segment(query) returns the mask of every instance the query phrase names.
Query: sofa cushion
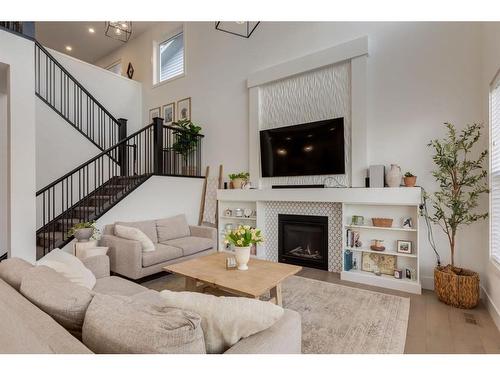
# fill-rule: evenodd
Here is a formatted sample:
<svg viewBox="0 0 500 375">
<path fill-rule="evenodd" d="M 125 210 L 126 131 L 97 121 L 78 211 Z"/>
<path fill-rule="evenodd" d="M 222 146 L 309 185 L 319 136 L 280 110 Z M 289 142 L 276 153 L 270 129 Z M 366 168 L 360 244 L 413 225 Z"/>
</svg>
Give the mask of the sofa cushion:
<svg viewBox="0 0 500 375">
<path fill-rule="evenodd" d="M 92 353 L 85 346 L 52 318 L 47 314 L 31 303 L 17 291 L 2 280 L 0 280 L 0 353 L 5 354 L 14 354 L 18 353 L 33 354 L 65 353 L 69 354 L 86 353 Z M 5 374 L 10 372 L 7 370 L 3 370 Z"/>
<path fill-rule="evenodd" d="M 190 234 L 190 230 L 185 215 L 181 214 L 170 218 L 162 219 L 156 221 L 157 230 L 158 236 L 158 242 L 164 242 L 173 239 L 189 236 Z"/>
<path fill-rule="evenodd" d="M 190 236 L 188 237 L 179 238 L 163 242 L 164 244 L 180 248 L 183 250 L 183 255 L 186 256 L 194 254 L 211 248 L 214 246 L 212 238 L 206 238 Z"/>
<path fill-rule="evenodd" d="M 190 312 L 168 307 L 162 300 L 151 295 L 155 291 L 147 291 L 148 297 L 144 298 L 126 297 L 122 296 L 96 295 L 88 308 L 83 327 L 82 335 L 83 343 L 95 353 L 104 354 L 152 354 L 156 353 L 197 354 L 205 353 L 205 346 L 199 316 Z"/>
<path fill-rule="evenodd" d="M 119 225 L 136 228 L 143 232 L 153 243 L 157 243 L 158 241 L 157 233 L 156 228 L 156 221 L 154 220 L 146 220 L 148 221 L 128 222 L 116 222 L 115 225 L 117 224 Z M 115 230 L 114 234 L 117 235 Z"/>
<path fill-rule="evenodd" d="M 37 263 L 38 266 L 46 266 L 53 269 L 72 282 L 89 289 L 93 288 L 96 282 L 96 276 L 83 264 L 81 260 L 71 254 L 60 249 L 56 248 L 40 259 Z"/>
<path fill-rule="evenodd" d="M 142 263 L 143 267 L 147 267 L 178 258 L 183 256 L 183 252 L 180 248 L 168 245 L 157 243 L 159 244 L 155 244 L 156 250 L 151 252 L 143 253 L 142 259 Z"/>
<path fill-rule="evenodd" d="M 15 289 L 19 291 L 23 277 L 33 266 L 33 265 L 26 261 L 22 259 L 18 258 L 10 258 L 0 262 L 0 278 L 2 279 Z"/>
<path fill-rule="evenodd" d="M 81 330 L 87 308 L 93 297 L 93 293 L 88 289 L 72 282 L 51 268 L 44 266 L 38 266 L 32 268 L 25 276 L 22 281 L 20 290 L 23 295 L 34 304 L 49 315 L 60 324 L 77 337 L 81 336 Z"/>
<path fill-rule="evenodd" d="M 150 252 L 155 250 L 155 245 L 147 235 L 138 228 L 116 224 L 115 227 L 115 235 L 121 238 L 137 241 L 140 242 L 141 246 L 143 252 Z"/>
<path fill-rule="evenodd" d="M 204 334 L 207 353 L 222 353 L 240 340 L 270 327 L 282 317 L 284 312 L 283 308 L 272 303 L 243 297 L 218 297 L 201 293 L 185 292 L 175 292 L 164 290 L 159 295 L 166 300 L 168 306 L 190 311 L 199 314 L 202 320 L 201 324 Z"/>
<path fill-rule="evenodd" d="M 148 290 L 148 289 L 136 283 L 127 280 L 120 277 L 112 276 L 110 277 L 105 277 L 97 280 L 95 287 L 92 289 L 96 293 L 110 295 L 131 296 Z"/>
</svg>

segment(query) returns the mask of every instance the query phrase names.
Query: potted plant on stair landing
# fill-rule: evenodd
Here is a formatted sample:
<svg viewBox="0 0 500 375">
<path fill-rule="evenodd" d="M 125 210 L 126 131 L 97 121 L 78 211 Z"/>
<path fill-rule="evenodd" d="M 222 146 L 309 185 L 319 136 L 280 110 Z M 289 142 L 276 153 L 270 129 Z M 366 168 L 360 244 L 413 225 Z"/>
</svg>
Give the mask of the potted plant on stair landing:
<svg viewBox="0 0 500 375">
<path fill-rule="evenodd" d="M 201 132 L 201 127 L 196 125 L 189 120 L 184 119 L 171 123 L 175 128 L 173 131 L 175 141 L 171 147 L 171 149 L 182 156 L 182 175 L 196 175 L 196 167 L 192 165 L 189 167 L 189 157 L 196 149 L 198 145 L 200 130 Z"/>
<path fill-rule="evenodd" d="M 434 214 L 427 216 L 432 222 L 440 226 L 446 235 L 450 246 L 451 263 L 445 267 L 437 266 L 434 271 L 434 288 L 439 300 L 456 307 L 465 308 L 472 308 L 478 305 L 479 299 L 479 274 L 473 271 L 455 266 L 456 234 L 460 227 L 486 218 L 488 213 L 476 213 L 479 197 L 484 193 L 488 193 L 487 173 L 483 166 L 487 153 L 486 149 L 474 158 L 474 147 L 480 138 L 481 125 L 475 124 L 466 126 L 462 131 L 458 132 L 452 124 L 446 122 L 447 134 L 444 139 L 431 141 L 428 146 L 432 147 L 434 151 L 433 160 L 437 167 L 432 173 L 439 185 L 439 189 L 431 196 L 425 195 L 432 203 Z"/>
<path fill-rule="evenodd" d="M 241 189 L 246 185 L 248 181 L 250 176 L 248 172 L 239 172 L 241 173 L 229 174 L 230 181 L 231 180 L 233 190 L 234 189 Z"/>
<path fill-rule="evenodd" d="M 263 242 L 263 238 L 259 229 L 252 228 L 249 226 L 243 226 L 239 225 L 237 229 L 226 232 L 224 244 L 230 244 L 234 246 L 235 254 L 236 261 L 238 270 L 248 270 L 247 264 L 250 258 L 250 250 L 252 245 L 255 245 Z"/>
</svg>

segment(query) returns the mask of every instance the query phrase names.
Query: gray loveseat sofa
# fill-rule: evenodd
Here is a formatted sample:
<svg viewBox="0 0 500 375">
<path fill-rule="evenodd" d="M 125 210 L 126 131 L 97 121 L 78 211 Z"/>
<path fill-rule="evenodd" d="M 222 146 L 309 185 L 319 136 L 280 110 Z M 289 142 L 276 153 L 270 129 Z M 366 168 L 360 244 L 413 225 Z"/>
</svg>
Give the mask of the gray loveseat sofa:
<svg viewBox="0 0 500 375">
<path fill-rule="evenodd" d="M 45 354 L 49 353 L 92 354 L 91 350 L 55 320 L 57 316 L 51 316 L 50 308 L 41 309 L 22 294 L 20 284 L 32 266 L 25 262 L 14 258 L 4 261 L 0 266 L 0 354 L 15 353 Z M 240 340 L 223 354 L 299 354 L 301 350 L 301 318 L 297 312 L 285 309 L 285 315 L 270 328 Z M 132 297 L 148 291 L 145 287 L 116 276 L 109 276 L 109 257 L 100 255 L 83 260 L 84 265 L 94 273 L 97 279 L 97 283 L 91 292 L 93 296 L 102 295 Z M 68 305 L 64 307 L 75 314 L 75 309 Z M 39 292 L 44 294 L 44 290 L 40 287 Z"/>
<path fill-rule="evenodd" d="M 136 222 L 117 222 L 113 225 L 105 225 L 100 245 L 109 247 L 108 253 L 111 263 L 111 271 L 131 279 L 136 280 L 162 271 L 166 265 L 215 252 L 217 248 L 217 232 L 215 228 L 188 225 L 185 215 L 179 215 L 169 218 Z M 155 251 L 143 253 L 140 242 L 119 237 L 115 235 L 114 226 L 118 224 L 137 228 L 149 237 L 155 246 Z"/>
</svg>

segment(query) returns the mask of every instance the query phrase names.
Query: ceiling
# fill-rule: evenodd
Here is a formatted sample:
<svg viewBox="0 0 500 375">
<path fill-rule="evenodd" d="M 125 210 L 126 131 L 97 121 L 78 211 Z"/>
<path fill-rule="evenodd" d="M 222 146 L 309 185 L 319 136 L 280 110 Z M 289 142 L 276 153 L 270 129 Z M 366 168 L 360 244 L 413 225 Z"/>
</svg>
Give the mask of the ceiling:
<svg viewBox="0 0 500 375">
<path fill-rule="evenodd" d="M 42 45 L 72 56 L 90 63 L 93 63 L 123 45 L 124 43 L 106 36 L 105 33 L 105 21 L 83 21 L 81 22 L 36 22 L 36 38 Z M 156 22 L 132 22 L 132 33 L 129 41 L 135 38 L 148 29 L 159 23 Z M 66 51 L 66 46 L 72 46 L 72 51 Z M 90 34 L 89 28 L 93 28 L 95 32 Z"/>
</svg>

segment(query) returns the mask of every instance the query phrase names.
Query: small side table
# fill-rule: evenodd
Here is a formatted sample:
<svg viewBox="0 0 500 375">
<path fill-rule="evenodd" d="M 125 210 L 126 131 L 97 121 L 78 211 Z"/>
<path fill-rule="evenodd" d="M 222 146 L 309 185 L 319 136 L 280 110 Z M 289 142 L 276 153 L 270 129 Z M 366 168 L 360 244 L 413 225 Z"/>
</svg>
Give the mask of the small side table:
<svg viewBox="0 0 500 375">
<path fill-rule="evenodd" d="M 74 242 L 73 248 L 75 256 L 80 259 L 84 259 L 92 256 L 101 255 L 106 255 L 109 247 L 102 247 L 98 246 L 98 242 L 95 240 L 85 242 Z"/>
</svg>

